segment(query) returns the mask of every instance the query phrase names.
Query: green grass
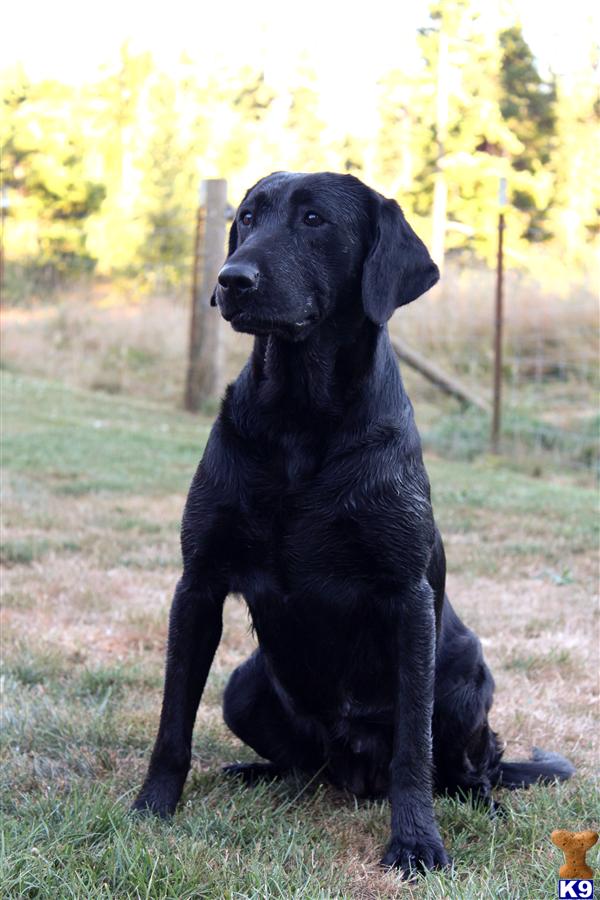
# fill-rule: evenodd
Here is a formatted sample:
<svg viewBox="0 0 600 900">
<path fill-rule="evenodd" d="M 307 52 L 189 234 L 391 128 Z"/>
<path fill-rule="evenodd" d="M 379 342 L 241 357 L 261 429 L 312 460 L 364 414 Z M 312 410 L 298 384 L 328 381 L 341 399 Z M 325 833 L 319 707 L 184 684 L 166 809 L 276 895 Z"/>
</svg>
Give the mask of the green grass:
<svg viewBox="0 0 600 900">
<path fill-rule="evenodd" d="M 60 541 L 55 544 L 45 539 L 29 538 L 25 540 L 1 540 L 0 545 L 0 563 L 7 566 L 31 563 L 42 560 L 50 551 L 65 551 L 75 553 L 82 549 L 76 540 L 66 540 Z"/>
<path fill-rule="evenodd" d="M 115 399 L 99 393 L 67 388 L 59 384 L 2 372 L 4 437 L 3 460 L 6 468 L 32 478 L 41 480 L 55 492 L 76 495 L 100 491 L 136 493 L 181 491 L 190 480 L 207 439 L 209 424 L 206 420 L 167 410 L 162 407 L 138 401 Z"/>
<path fill-rule="evenodd" d="M 16 541 L 9 540 L 5 541 L 3 540 L 0 546 L 0 563 L 5 565 L 18 564 L 29 564 L 36 560 L 41 559 L 48 551 L 50 545 L 48 541 L 44 540 L 38 541 L 34 540 Z"/>
<path fill-rule="evenodd" d="M 574 431 L 546 423 L 537 419 L 534 411 L 522 411 L 507 408 L 503 417 L 500 450 L 506 454 L 505 462 L 517 467 L 529 469 L 532 473 L 564 469 L 598 474 L 600 467 L 599 441 L 600 433 L 600 417 L 592 410 L 587 418 L 578 424 L 578 430 Z M 465 460 L 473 460 L 487 453 L 490 445 L 490 417 L 474 408 L 437 414 L 434 421 L 423 430 L 423 440 L 426 448 L 444 455 Z"/>
<path fill-rule="evenodd" d="M 336 862 L 344 851 L 343 828 L 364 830 L 383 842 L 387 831 L 388 811 L 385 804 L 363 803 L 357 806 L 347 799 L 343 806 L 328 788 L 290 781 L 249 791 L 215 776 L 193 779 L 185 795 L 185 803 L 170 824 L 136 820 L 126 813 L 130 795 L 116 795 L 101 783 L 92 792 L 79 785 L 61 796 L 28 798 L 18 804 L 18 814 L 8 820 L 4 839 L 11 853 L 3 878 L 3 897 L 67 898 L 245 898 L 333 898 L 401 895 L 409 892 L 393 876 L 388 878 L 386 893 L 361 893 L 360 883 L 348 882 L 348 873 Z M 509 798 L 504 819 L 494 824 L 485 813 L 447 800 L 437 802 L 440 825 L 456 856 L 452 873 L 424 877 L 410 892 L 415 896 L 434 898 L 537 899 L 556 896 L 558 853 L 550 843 L 548 829 L 556 820 L 557 799 L 560 803 L 560 825 L 576 829 L 589 813 L 589 796 L 579 788 L 551 788 Z M 331 816 L 337 817 L 338 830 L 331 830 Z"/>
<path fill-rule="evenodd" d="M 505 669 L 513 669 L 522 671 L 529 673 L 546 667 L 559 668 L 563 669 L 571 666 L 572 662 L 571 656 L 567 650 L 552 649 L 545 654 L 522 656 L 516 655 L 508 659 L 505 665 Z"/>
<path fill-rule="evenodd" d="M 208 432 L 209 421 L 147 404 L 3 373 L 5 524 L 3 591 L 6 619 L 3 630 L 2 727 L 0 734 L 2 825 L 0 895 L 4 898 L 208 898 L 336 898 L 542 898 L 555 896 L 560 854 L 549 840 L 551 829 L 597 827 L 600 820 L 598 787 L 590 773 L 597 755 L 589 690 L 581 688 L 590 666 L 573 636 L 592 632 L 597 538 L 597 495 L 586 487 L 531 478 L 485 459 L 475 463 L 428 459 L 437 518 L 447 542 L 451 578 L 474 595 L 457 598 L 485 637 L 500 692 L 499 712 L 510 732 L 528 746 L 541 729 L 542 745 L 564 750 L 583 770 L 571 784 L 499 795 L 507 815 L 492 821 L 484 811 L 443 799 L 435 800 L 441 831 L 454 860 L 454 869 L 407 886 L 394 874 L 383 875 L 377 865 L 389 833 L 389 804 L 359 802 L 313 780 L 293 778 L 249 790 L 220 776 L 222 763 L 255 757 L 228 733 L 220 714 L 221 695 L 230 670 L 252 645 L 242 604 L 227 602 L 224 639 L 207 685 L 195 737 L 193 768 L 177 813 L 170 824 L 131 817 L 127 809 L 144 774 L 159 709 L 168 600 L 179 571 L 178 515 Z M 491 585 L 508 585 L 516 581 L 528 591 L 529 613 L 518 591 L 501 603 L 488 597 Z M 519 700 L 515 713 L 504 712 L 514 691 Z"/>
</svg>

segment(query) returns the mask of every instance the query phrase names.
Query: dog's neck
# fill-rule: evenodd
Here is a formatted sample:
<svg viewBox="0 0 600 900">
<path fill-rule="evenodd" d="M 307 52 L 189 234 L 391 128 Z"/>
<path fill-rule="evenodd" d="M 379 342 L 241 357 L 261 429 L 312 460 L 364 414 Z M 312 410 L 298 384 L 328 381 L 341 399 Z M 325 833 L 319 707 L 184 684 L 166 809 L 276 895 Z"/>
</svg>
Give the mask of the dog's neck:
<svg viewBox="0 0 600 900">
<path fill-rule="evenodd" d="M 293 416 L 295 412 L 303 418 L 308 414 L 343 417 L 349 397 L 361 394 L 370 407 L 376 406 L 384 412 L 395 389 L 401 389 L 401 383 L 391 350 L 387 328 L 375 325 L 363 315 L 357 316 L 331 317 L 303 341 L 294 343 L 272 335 L 256 338 L 251 363 L 254 384 L 257 391 L 257 400 L 262 405 L 285 408 Z M 386 378 L 381 377 L 381 368 L 386 368 Z"/>
</svg>

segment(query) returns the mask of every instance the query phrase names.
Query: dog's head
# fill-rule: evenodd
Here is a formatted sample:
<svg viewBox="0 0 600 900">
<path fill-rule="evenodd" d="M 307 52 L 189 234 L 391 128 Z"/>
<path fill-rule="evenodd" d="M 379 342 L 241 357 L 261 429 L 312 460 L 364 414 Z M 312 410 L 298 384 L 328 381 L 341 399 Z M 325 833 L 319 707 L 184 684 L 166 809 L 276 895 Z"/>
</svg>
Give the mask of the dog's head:
<svg viewBox="0 0 600 900">
<path fill-rule="evenodd" d="M 360 304 L 365 316 L 382 326 L 397 307 L 415 300 L 438 280 L 439 273 L 426 248 L 408 224 L 398 204 L 379 195 L 353 176 L 330 173 L 308 174 L 275 173 L 260 181 L 246 193 L 230 230 L 228 257 L 220 272 L 212 300 L 236 330 L 256 334 L 273 333 L 290 340 L 301 340 L 323 321 L 344 308 Z"/>
</svg>

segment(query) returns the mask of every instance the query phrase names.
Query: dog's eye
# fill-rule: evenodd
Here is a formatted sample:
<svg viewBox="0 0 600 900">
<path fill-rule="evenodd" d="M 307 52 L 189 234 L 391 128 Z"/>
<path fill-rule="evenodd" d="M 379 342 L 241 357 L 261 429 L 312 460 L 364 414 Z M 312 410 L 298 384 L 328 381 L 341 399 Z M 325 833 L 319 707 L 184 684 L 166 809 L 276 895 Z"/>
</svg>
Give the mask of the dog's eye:
<svg viewBox="0 0 600 900">
<path fill-rule="evenodd" d="M 243 213 L 240 220 L 241 222 L 244 226 L 248 226 L 252 223 L 253 219 L 253 216 L 251 212 L 247 212 Z"/>
<path fill-rule="evenodd" d="M 320 215 L 313 211 L 309 211 L 304 214 L 303 220 L 304 224 L 312 227 L 316 227 L 321 225 L 324 223 L 324 219 Z"/>
</svg>

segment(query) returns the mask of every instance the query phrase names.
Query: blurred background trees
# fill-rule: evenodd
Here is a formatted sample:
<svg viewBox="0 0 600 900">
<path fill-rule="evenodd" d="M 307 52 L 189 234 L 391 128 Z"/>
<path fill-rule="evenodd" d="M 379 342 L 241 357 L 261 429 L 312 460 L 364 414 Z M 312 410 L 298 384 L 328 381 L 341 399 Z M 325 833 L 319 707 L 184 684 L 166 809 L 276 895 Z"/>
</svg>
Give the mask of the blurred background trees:
<svg viewBox="0 0 600 900">
<path fill-rule="evenodd" d="M 86 133 L 80 118 L 83 109 L 80 99 L 64 86 L 54 83 L 31 85 L 20 72 L 5 94 L 2 141 L 2 172 L 4 197 L 17 197 L 16 217 L 20 227 L 15 248 L 17 256 L 31 260 L 36 269 L 54 279 L 92 269 L 97 261 L 88 245 L 87 223 L 99 211 L 106 196 L 106 188 L 103 180 L 93 177 L 86 162 Z"/>
<path fill-rule="evenodd" d="M 180 53 L 187 21 L 182 5 L 137 44 L 113 42 L 102 70 L 79 62 L 62 81 L 31 77 L 21 66 L 1 73 L 3 368 L 96 390 L 179 404 L 184 394 L 195 232 L 201 179 L 225 178 L 232 207 L 257 179 L 274 170 L 350 172 L 398 201 L 445 271 L 438 287 L 391 321 L 392 334 L 431 359 L 476 394 L 488 397 L 491 382 L 493 305 L 500 177 L 508 182 L 505 240 L 506 288 L 503 379 L 505 408 L 504 448 L 537 473 L 546 462 L 587 472 L 597 464 L 598 249 L 600 244 L 600 55 L 591 29 L 578 25 L 577 56 L 560 57 L 561 38 L 542 58 L 559 60 L 557 73 L 537 60 L 526 37 L 535 38 L 535 22 L 524 32 L 510 0 L 431 0 L 428 6 L 396 11 L 382 0 L 375 0 L 350 22 L 341 23 L 333 6 L 307 2 L 288 32 L 256 10 L 237 4 L 236 25 L 246 15 L 246 39 L 219 45 L 220 28 L 200 11 L 194 20 L 207 28 L 202 43 L 193 27 L 188 56 Z M 489 421 L 479 410 L 465 411 L 404 364 L 403 369 L 427 446 L 441 453 L 471 458 L 488 449 Z M 235 376 L 248 352 L 249 338 L 223 328 L 224 380 Z M 113 7 L 97 46 L 107 47 L 107 29 L 118 16 L 117 34 L 133 34 L 145 24 Z M 61 45 L 76 62 L 84 42 L 74 33 L 72 45 Z M 163 55 L 162 34 L 170 27 L 172 53 Z M 27 49 L 35 39 L 13 31 Z M 76 6 L 58 2 L 73 16 Z M 220 11 L 220 26 L 232 14 Z M 322 30 L 311 30 L 316 15 Z"/>
<path fill-rule="evenodd" d="M 469 0 L 446 0 L 430 5 L 430 20 L 420 32 L 421 66 L 417 72 L 393 68 L 379 81 L 375 129 L 369 140 L 350 120 L 343 131 L 329 123 L 321 108 L 319 84 L 308 58 L 302 58 L 288 84 L 270 83 L 264 73 L 247 65 L 214 72 L 202 83 L 190 62 L 183 59 L 176 73 L 161 71 L 149 53 L 134 53 L 124 44 L 118 64 L 95 81 L 80 87 L 48 81 L 31 83 L 23 70 L 12 71 L 3 84 L 2 167 L 6 221 L 5 236 L 6 289 L 18 293 L 18 278 L 11 278 L 11 270 L 57 281 L 90 270 L 109 276 L 145 273 L 154 286 L 175 286 L 189 278 L 192 230 L 199 178 L 218 175 L 229 179 L 233 203 L 239 202 L 243 189 L 258 176 L 275 169 L 335 169 L 354 173 L 400 201 L 439 257 L 443 248 L 463 264 L 493 261 L 499 175 L 507 175 L 512 212 L 508 219 L 507 245 L 517 265 L 533 266 L 538 258 L 528 250 L 543 244 L 572 268 L 588 265 L 599 230 L 600 106 L 597 83 L 541 73 L 520 28 L 481 15 Z M 599 62 L 590 56 L 590 77 Z"/>
</svg>

